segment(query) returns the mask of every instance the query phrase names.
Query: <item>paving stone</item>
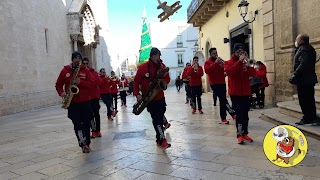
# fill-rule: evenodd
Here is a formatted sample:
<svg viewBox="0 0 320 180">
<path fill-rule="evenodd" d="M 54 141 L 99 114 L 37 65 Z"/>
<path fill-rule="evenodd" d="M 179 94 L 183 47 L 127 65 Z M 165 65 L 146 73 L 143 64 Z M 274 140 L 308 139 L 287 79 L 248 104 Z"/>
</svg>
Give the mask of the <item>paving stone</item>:
<svg viewBox="0 0 320 180">
<path fill-rule="evenodd" d="M 0 176 L 1 180 L 7 180 L 12 179 L 18 177 L 19 177 L 19 175 L 9 172 L 4 173 L 0 174 Z"/>
<path fill-rule="evenodd" d="M 174 176 L 163 175 L 152 173 L 147 173 L 143 175 L 136 179 L 137 180 L 182 180 L 181 178 L 173 177 Z"/>
<path fill-rule="evenodd" d="M 32 160 L 35 158 L 36 158 L 42 155 L 34 152 L 31 153 L 29 153 L 24 155 L 13 157 L 12 157 L 8 159 L 5 158 L 0 161 L 2 161 L 7 162 L 13 164 L 14 164 L 25 161 Z"/>
<path fill-rule="evenodd" d="M 221 155 L 219 156 L 212 160 L 213 161 L 211 162 L 224 164 L 238 166 L 255 168 L 265 170 L 269 170 L 273 171 L 280 170 L 280 167 L 276 166 L 270 162 L 267 158 L 265 160 L 251 157 L 242 157 L 227 155 Z"/>
<path fill-rule="evenodd" d="M 273 171 L 257 170 L 259 169 L 250 168 L 235 166 L 228 166 L 223 172 L 223 173 L 236 175 L 238 176 L 242 176 L 264 180 L 302 180 L 303 176 L 302 175 L 298 175 L 282 173 Z"/>
<path fill-rule="evenodd" d="M 48 177 L 44 175 L 36 172 L 34 172 L 21 176 L 18 177 L 11 180 L 43 180 Z"/>
<path fill-rule="evenodd" d="M 98 175 L 107 176 L 111 174 L 127 167 L 140 161 L 139 159 L 136 159 L 132 157 L 126 157 L 114 162 L 110 162 L 110 163 L 103 166 L 99 168 L 92 170 L 91 173 L 98 174 Z"/>
<path fill-rule="evenodd" d="M 66 160 L 60 158 L 56 158 L 54 159 L 53 159 L 46 161 L 38 163 L 25 167 L 18 169 L 13 170 L 11 171 L 17 174 L 22 175 L 23 175 L 40 170 L 54 165 L 59 164 L 66 161 Z"/>
<path fill-rule="evenodd" d="M 15 164 L 7 166 L 0 168 L 0 173 L 3 173 L 18 169 L 30 166 L 35 164 L 34 162 L 30 161 L 26 161 L 22 162 Z"/>
<path fill-rule="evenodd" d="M 98 180 L 104 178 L 104 176 L 102 176 L 90 173 L 85 173 L 83 174 L 82 174 L 71 179 L 72 180 Z"/>
<path fill-rule="evenodd" d="M 113 179 L 121 180 L 134 179 L 138 178 L 138 177 L 143 175 L 147 173 L 144 171 L 134 169 L 126 168 L 124 169 L 123 169 L 112 174 L 103 179 L 104 180 L 115 180 Z"/>
<path fill-rule="evenodd" d="M 51 166 L 47 168 L 37 171 L 38 172 L 45 175 L 50 176 L 48 177 L 54 176 L 59 174 L 70 170 L 73 169 L 72 167 L 60 164 L 56 164 L 58 165 Z"/>
<path fill-rule="evenodd" d="M 149 172 L 157 173 L 167 175 L 180 167 L 180 166 L 173 165 L 169 164 L 154 162 L 144 161 L 140 161 L 128 167 L 135 169 L 141 170 Z"/>
<path fill-rule="evenodd" d="M 255 178 L 251 178 L 238 176 L 226 174 L 215 172 L 208 171 L 191 168 L 185 167 L 181 167 L 168 175 L 173 176 L 181 178 L 192 179 L 211 180 L 213 179 L 218 180 L 226 180 L 224 179 L 233 180 L 252 180 Z"/>
<path fill-rule="evenodd" d="M 211 162 L 207 162 L 194 160 L 188 159 L 179 158 L 171 162 L 171 164 L 187 167 L 199 169 L 211 171 L 222 172 L 223 170 L 229 166 L 229 165 L 213 163 Z"/>
</svg>

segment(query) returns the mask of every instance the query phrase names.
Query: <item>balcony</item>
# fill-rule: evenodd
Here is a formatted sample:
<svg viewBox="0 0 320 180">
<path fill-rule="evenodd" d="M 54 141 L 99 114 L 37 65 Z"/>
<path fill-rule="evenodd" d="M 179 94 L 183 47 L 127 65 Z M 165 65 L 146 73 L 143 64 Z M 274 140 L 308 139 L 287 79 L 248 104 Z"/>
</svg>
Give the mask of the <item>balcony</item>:
<svg viewBox="0 0 320 180">
<path fill-rule="evenodd" d="M 194 27 L 200 27 L 204 25 L 205 23 L 209 21 L 211 17 L 217 13 L 225 4 L 226 3 L 230 1 L 231 0 L 192 0 L 187 10 L 188 22 L 189 23 L 191 24 L 192 23 Z"/>
<path fill-rule="evenodd" d="M 183 47 L 183 43 L 181 42 L 177 42 L 177 48 L 182 48 Z"/>
</svg>

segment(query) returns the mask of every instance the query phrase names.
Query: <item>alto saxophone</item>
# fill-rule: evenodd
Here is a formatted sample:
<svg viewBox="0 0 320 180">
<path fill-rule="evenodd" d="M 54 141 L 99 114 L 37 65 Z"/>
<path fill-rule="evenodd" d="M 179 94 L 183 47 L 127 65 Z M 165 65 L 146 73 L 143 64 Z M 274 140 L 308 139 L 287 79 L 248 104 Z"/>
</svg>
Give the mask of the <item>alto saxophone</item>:
<svg viewBox="0 0 320 180">
<path fill-rule="evenodd" d="M 80 65 L 74 70 L 72 78 L 70 82 L 70 84 L 67 91 L 66 96 L 63 100 L 62 107 L 62 108 L 67 109 L 69 107 L 74 95 L 79 93 L 79 88 L 75 85 L 74 81 L 78 76 L 80 69 Z"/>
<path fill-rule="evenodd" d="M 162 68 L 157 75 L 148 88 L 146 92 L 147 93 L 144 93 L 142 97 L 142 101 L 135 103 L 133 107 L 133 112 L 135 115 L 139 115 L 151 101 L 158 93 L 159 91 L 168 89 L 167 88 L 167 84 L 165 80 L 163 79 L 165 75 L 169 72 L 169 68 L 167 67 L 163 68 Z"/>
</svg>

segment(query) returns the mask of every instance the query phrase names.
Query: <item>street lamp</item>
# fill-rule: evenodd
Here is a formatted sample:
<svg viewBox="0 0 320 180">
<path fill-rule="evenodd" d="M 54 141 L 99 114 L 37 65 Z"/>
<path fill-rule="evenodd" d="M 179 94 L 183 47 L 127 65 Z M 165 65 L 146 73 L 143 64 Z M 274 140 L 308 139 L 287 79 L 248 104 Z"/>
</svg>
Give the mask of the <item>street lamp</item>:
<svg viewBox="0 0 320 180">
<path fill-rule="evenodd" d="M 197 40 L 194 45 L 194 56 L 199 50 L 199 46 L 197 42 Z"/>
<path fill-rule="evenodd" d="M 241 1 L 238 6 L 239 11 L 240 15 L 246 23 L 251 23 L 256 20 L 256 15 L 258 14 L 258 10 L 256 10 L 252 21 L 249 20 L 248 22 L 245 18 L 248 12 L 248 8 L 249 4 L 246 0 L 241 0 Z"/>
</svg>

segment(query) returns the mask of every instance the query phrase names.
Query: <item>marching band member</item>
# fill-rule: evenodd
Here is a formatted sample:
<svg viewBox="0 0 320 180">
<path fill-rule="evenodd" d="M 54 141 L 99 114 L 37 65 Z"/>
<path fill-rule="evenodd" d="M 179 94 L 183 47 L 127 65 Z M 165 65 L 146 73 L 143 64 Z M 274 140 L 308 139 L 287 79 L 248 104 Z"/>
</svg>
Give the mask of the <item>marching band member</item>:
<svg viewBox="0 0 320 180">
<path fill-rule="evenodd" d="M 113 107 L 112 109 L 112 99 L 110 91 L 110 88 L 111 84 L 110 79 L 106 74 L 106 72 L 104 68 L 102 68 L 99 73 L 101 81 L 99 86 L 100 92 L 100 96 L 102 100 L 107 107 L 107 116 L 109 121 L 110 121 L 114 120 L 112 118 Z"/>
<path fill-rule="evenodd" d="M 99 112 L 100 108 L 101 107 L 99 102 L 100 98 L 99 86 L 100 84 L 100 78 L 98 74 L 94 69 L 89 66 L 89 59 L 85 57 L 84 59 L 83 57 L 82 64 L 85 66 L 90 69 L 90 71 L 94 79 L 94 85 L 91 89 L 90 93 L 91 101 L 92 114 L 91 121 L 91 127 L 92 131 L 91 138 L 100 137 L 101 137 L 100 128 L 100 116 Z"/>
<path fill-rule="evenodd" d="M 137 73 L 134 79 L 134 94 L 136 97 L 138 102 L 142 102 L 142 95 L 138 91 L 141 84 L 141 88 L 142 94 L 145 94 L 150 84 L 154 79 L 160 69 L 164 68 L 164 66 L 161 62 L 160 58 L 161 52 L 156 48 L 152 48 L 150 52 L 150 56 L 149 61 L 140 65 L 137 71 Z M 147 110 L 151 115 L 153 121 L 153 125 L 156 132 L 156 142 L 158 146 L 165 149 L 171 146 L 167 141 L 165 137 L 163 124 L 164 122 L 164 116 L 166 109 L 166 103 L 163 90 L 158 92 L 158 93 L 148 105 Z M 165 74 L 164 80 L 168 83 L 170 82 L 169 74 Z"/>
<path fill-rule="evenodd" d="M 235 121 L 236 117 L 235 112 L 230 106 L 226 97 L 226 90 L 224 66 L 224 61 L 220 58 L 218 56 L 217 49 L 212 47 L 209 51 L 210 55 L 210 58 L 206 61 L 204 65 L 205 73 L 208 74 L 209 81 L 212 91 L 218 96 L 220 104 L 220 112 L 221 122 L 227 124 L 229 124 L 229 122 L 226 118 L 227 114 L 226 111 L 228 111 L 231 116 L 232 116 Z"/>
<path fill-rule="evenodd" d="M 184 83 L 185 83 L 186 99 L 186 103 L 184 104 L 188 104 L 190 101 L 190 106 L 192 106 L 191 95 L 191 89 L 189 84 L 190 78 L 191 77 L 187 76 L 187 72 L 188 68 L 192 65 L 190 63 L 186 63 L 186 66 L 183 71 L 181 77 Z"/>
<path fill-rule="evenodd" d="M 197 105 L 198 105 L 198 109 L 200 114 L 203 114 L 202 107 L 201 97 L 202 95 L 202 82 L 201 78 L 203 75 L 204 74 L 203 69 L 198 63 L 199 59 L 196 55 L 193 59 L 193 61 L 192 66 L 189 67 L 187 72 L 187 76 L 190 76 L 190 84 L 191 92 L 192 106 L 193 110 L 192 113 L 195 114 Z"/>
<path fill-rule="evenodd" d="M 128 86 L 128 81 L 126 77 L 125 78 L 125 74 L 122 74 L 121 78 L 119 82 L 119 88 L 122 105 L 120 106 L 124 106 L 127 107 L 126 104 L 126 100 L 127 92 L 129 87 Z"/>
<path fill-rule="evenodd" d="M 239 144 L 243 144 L 245 139 L 250 142 L 254 142 L 248 135 L 248 123 L 249 119 L 248 112 L 250 108 L 250 103 L 249 98 L 251 94 L 251 90 L 250 85 L 249 78 L 255 76 L 255 72 L 254 68 L 249 66 L 247 54 L 243 49 L 243 45 L 240 43 L 235 43 L 232 56 L 230 60 L 225 62 L 224 67 L 228 77 L 228 92 L 231 98 L 232 103 L 236 114 L 236 118 L 237 138 Z"/>
<path fill-rule="evenodd" d="M 110 81 L 111 83 L 110 90 L 112 98 L 112 105 L 113 109 L 112 116 L 113 114 L 114 118 L 118 111 L 117 108 L 117 102 L 118 90 L 118 86 L 117 86 L 119 83 L 120 82 L 118 77 L 116 76 L 114 71 L 111 71 Z"/>
<path fill-rule="evenodd" d="M 64 98 L 68 97 L 68 90 L 71 83 L 76 85 L 80 91 L 74 95 L 68 108 L 68 118 L 71 119 L 74 126 L 74 130 L 78 140 L 79 145 L 82 149 L 83 153 L 88 153 L 91 151 L 90 146 L 90 117 L 92 112 L 91 109 L 91 105 L 90 90 L 94 83 L 94 81 L 89 69 L 82 65 L 81 64 L 82 56 L 80 52 L 77 51 L 73 52 L 71 57 L 72 63 L 63 67 L 58 78 L 56 82 L 56 90 L 61 97 Z M 73 72 L 74 74 L 79 67 L 79 71 L 78 76 L 73 79 Z"/>
</svg>

